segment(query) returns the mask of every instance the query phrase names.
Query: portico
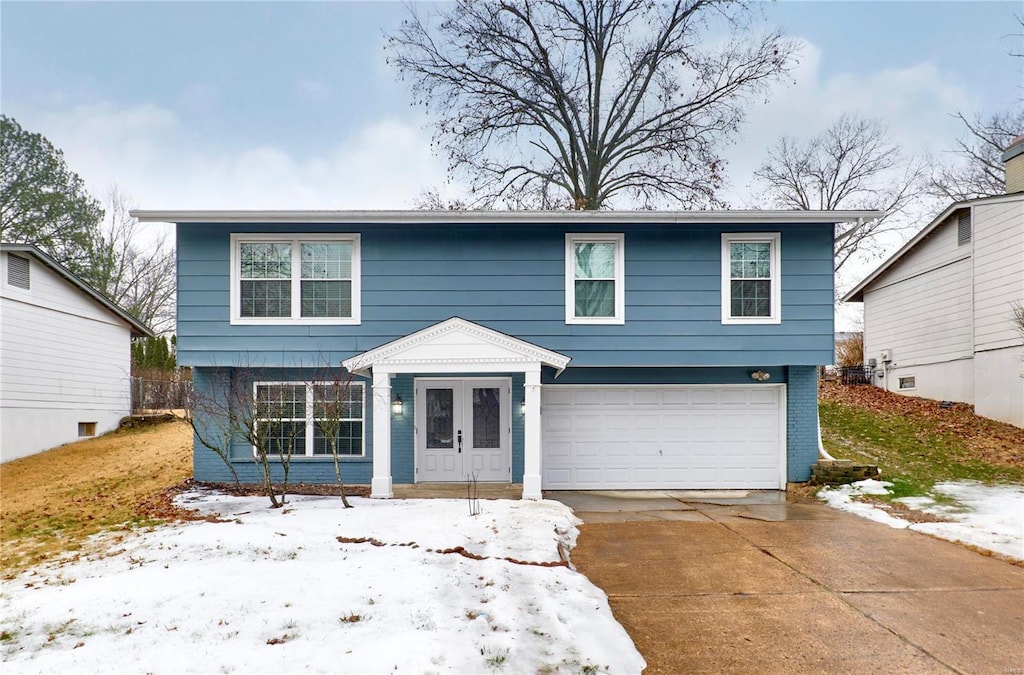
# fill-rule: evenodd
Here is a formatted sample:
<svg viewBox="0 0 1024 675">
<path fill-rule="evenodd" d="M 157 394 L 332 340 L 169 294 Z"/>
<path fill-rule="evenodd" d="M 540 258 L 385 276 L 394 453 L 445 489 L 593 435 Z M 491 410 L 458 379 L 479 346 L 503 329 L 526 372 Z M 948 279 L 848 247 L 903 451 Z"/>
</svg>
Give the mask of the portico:
<svg viewBox="0 0 1024 675">
<path fill-rule="evenodd" d="M 470 466 L 470 460 L 509 451 L 497 435 L 494 441 L 474 441 L 467 428 L 473 423 L 475 405 L 481 401 L 495 401 L 503 412 L 488 425 L 504 428 L 511 406 L 522 405 L 524 454 L 522 483 L 524 499 L 540 499 L 542 470 L 541 389 L 541 370 L 545 365 L 560 373 L 569 364 L 569 357 L 457 317 L 444 321 L 343 361 L 344 367 L 354 374 L 372 377 L 373 439 L 371 497 L 390 498 L 394 496 L 392 472 L 392 409 L 409 404 L 424 407 L 427 399 L 417 396 L 417 400 L 400 404 L 392 392 L 392 379 L 401 374 L 421 378 L 437 392 L 436 403 L 452 417 L 442 429 L 450 429 L 450 433 L 433 433 L 428 440 L 424 410 L 417 411 L 417 445 L 446 460 L 454 458 L 463 463 L 454 466 Z M 522 404 L 507 394 L 501 395 L 497 374 L 523 373 L 524 379 Z"/>
</svg>

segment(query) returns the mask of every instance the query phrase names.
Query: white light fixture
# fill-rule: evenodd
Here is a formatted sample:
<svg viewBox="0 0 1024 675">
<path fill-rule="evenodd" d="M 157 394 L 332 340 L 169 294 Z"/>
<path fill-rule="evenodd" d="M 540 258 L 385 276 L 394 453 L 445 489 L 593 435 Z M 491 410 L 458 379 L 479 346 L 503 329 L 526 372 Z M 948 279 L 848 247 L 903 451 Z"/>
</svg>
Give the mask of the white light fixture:
<svg viewBox="0 0 1024 675">
<path fill-rule="evenodd" d="M 769 372 L 762 370 L 757 370 L 750 373 L 751 379 L 760 382 L 768 381 L 771 377 Z"/>
<path fill-rule="evenodd" d="M 393 400 L 392 405 L 392 410 L 393 414 L 398 415 L 402 415 L 404 406 L 404 402 L 399 394 L 396 394 Z"/>
<path fill-rule="evenodd" d="M 525 414 L 526 408 L 526 403 L 525 398 L 521 400 L 520 410 L 521 414 Z"/>
</svg>

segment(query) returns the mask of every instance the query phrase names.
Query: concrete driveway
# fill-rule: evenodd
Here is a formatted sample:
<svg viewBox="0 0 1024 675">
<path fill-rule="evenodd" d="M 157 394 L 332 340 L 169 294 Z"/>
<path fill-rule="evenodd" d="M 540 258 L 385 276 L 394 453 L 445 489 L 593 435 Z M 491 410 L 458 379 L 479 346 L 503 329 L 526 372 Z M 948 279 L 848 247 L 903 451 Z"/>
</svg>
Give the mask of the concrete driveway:
<svg viewBox="0 0 1024 675">
<path fill-rule="evenodd" d="M 613 611 L 649 664 L 646 673 L 882 673 L 901 672 L 1024 673 L 1024 569 L 953 544 L 910 531 L 898 530 L 816 504 L 789 504 L 772 492 L 742 496 L 701 493 L 549 493 L 544 496 L 569 504 L 585 522 L 571 559 L 577 568 L 608 594 Z"/>
</svg>

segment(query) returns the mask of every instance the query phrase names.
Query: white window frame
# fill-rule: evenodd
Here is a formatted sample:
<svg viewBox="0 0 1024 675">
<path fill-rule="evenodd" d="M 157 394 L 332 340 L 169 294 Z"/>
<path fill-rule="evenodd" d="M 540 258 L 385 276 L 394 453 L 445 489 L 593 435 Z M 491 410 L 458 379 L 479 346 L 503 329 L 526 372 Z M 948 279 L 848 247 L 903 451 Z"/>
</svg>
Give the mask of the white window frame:
<svg viewBox="0 0 1024 675">
<path fill-rule="evenodd" d="M 230 248 L 230 323 L 234 325 L 285 325 L 296 324 L 343 325 L 361 325 L 361 264 L 360 235 L 356 233 L 283 234 L 279 233 L 232 233 Z M 351 317 L 301 317 L 301 243 L 326 242 L 350 243 L 352 247 L 351 288 Z M 242 243 L 287 243 L 291 245 L 292 262 L 291 295 L 292 317 L 241 317 L 241 263 L 240 248 Z"/>
<path fill-rule="evenodd" d="M 729 325 L 760 324 L 781 324 L 781 233 L 774 232 L 764 233 L 722 233 L 721 258 L 722 324 Z M 753 317 L 731 316 L 731 255 L 730 246 L 734 243 L 770 243 L 770 282 L 771 286 L 770 315 Z"/>
<path fill-rule="evenodd" d="M 625 277 L 624 254 L 624 233 L 570 233 L 565 236 L 565 324 L 620 325 L 625 324 Z M 610 243 L 615 245 L 614 263 L 615 271 L 614 315 L 610 317 L 576 317 L 575 312 L 575 246 L 580 243 Z"/>
<path fill-rule="evenodd" d="M 916 375 L 903 375 L 897 377 L 897 386 L 899 391 L 909 391 L 916 390 Z M 908 379 L 913 379 L 913 386 L 903 386 L 903 381 Z"/>
<path fill-rule="evenodd" d="M 313 454 L 316 428 L 313 416 L 314 408 L 313 391 L 316 386 L 331 386 L 333 382 L 314 382 L 292 381 L 262 380 L 253 382 L 252 393 L 254 406 L 259 386 L 305 386 L 306 395 L 305 412 L 305 421 L 306 429 L 304 454 L 293 454 L 291 459 L 315 459 L 319 460 L 328 459 L 333 460 L 333 454 Z M 366 458 L 366 438 L 367 432 L 366 409 L 366 394 L 364 382 L 353 381 L 344 386 L 359 387 L 360 391 L 359 399 L 362 412 L 362 432 L 360 454 L 356 455 L 338 453 L 339 460 Z M 253 424 L 267 420 L 267 418 L 254 417 Z M 268 453 L 268 457 L 273 458 L 280 457 L 279 453 Z M 252 445 L 253 457 L 256 457 L 257 449 Z M 355 421 L 357 418 L 348 418 L 344 421 Z"/>
</svg>

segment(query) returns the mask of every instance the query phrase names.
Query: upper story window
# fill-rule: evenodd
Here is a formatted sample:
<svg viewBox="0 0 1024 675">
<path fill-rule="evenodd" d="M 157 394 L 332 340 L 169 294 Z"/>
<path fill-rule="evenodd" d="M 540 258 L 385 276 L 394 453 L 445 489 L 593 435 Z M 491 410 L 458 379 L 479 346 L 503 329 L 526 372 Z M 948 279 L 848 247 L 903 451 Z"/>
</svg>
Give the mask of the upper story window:
<svg viewBox="0 0 1024 675">
<path fill-rule="evenodd" d="M 19 288 L 26 289 L 30 289 L 30 263 L 29 258 L 9 253 L 7 256 L 7 281 L 9 285 Z"/>
<path fill-rule="evenodd" d="M 722 234 L 722 324 L 768 324 L 781 322 L 780 255 L 780 233 L 733 234 Z"/>
<path fill-rule="evenodd" d="M 624 236 L 620 234 L 567 234 L 566 239 L 566 323 L 591 324 L 624 324 Z"/>
<path fill-rule="evenodd" d="M 328 235 L 237 235 L 232 235 L 231 308 L 232 323 L 245 324 L 310 323 L 355 324 L 360 323 L 360 239 L 358 234 Z"/>
</svg>

